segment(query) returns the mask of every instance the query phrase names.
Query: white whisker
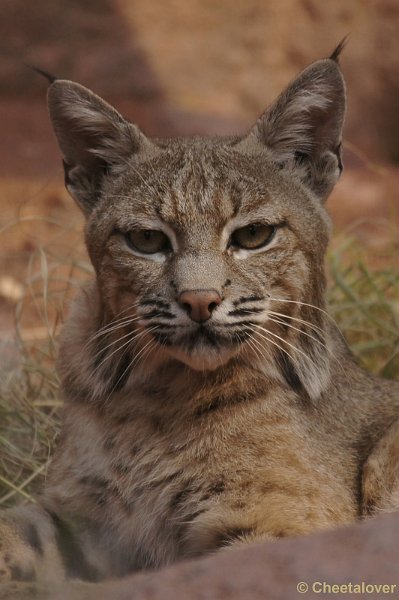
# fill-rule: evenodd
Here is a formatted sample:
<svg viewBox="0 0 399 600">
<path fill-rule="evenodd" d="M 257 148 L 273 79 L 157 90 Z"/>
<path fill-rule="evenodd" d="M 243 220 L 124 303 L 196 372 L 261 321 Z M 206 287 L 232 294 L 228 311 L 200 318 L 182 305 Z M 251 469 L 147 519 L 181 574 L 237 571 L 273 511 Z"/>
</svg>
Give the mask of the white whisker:
<svg viewBox="0 0 399 600">
<path fill-rule="evenodd" d="M 153 338 L 151 338 L 144 346 L 136 356 L 131 360 L 118 379 L 112 388 L 107 397 L 105 401 L 107 403 L 120 382 L 128 371 L 133 368 L 138 358 L 148 346 L 152 344 L 156 344 Z M 152 331 L 157 328 L 155 327 L 147 331 L 148 332 Z"/>
<path fill-rule="evenodd" d="M 295 330 L 308 337 L 326 349 L 328 349 L 326 345 L 322 340 L 318 339 L 315 337 L 299 328 L 287 323 L 283 320 L 270 317 L 269 316 L 269 320 L 275 323 L 280 324 L 289 328 Z"/>
<path fill-rule="evenodd" d="M 268 358 L 265 352 L 265 348 L 262 345 L 256 338 L 252 338 L 252 339 L 247 340 L 247 342 L 254 352 L 256 357 L 265 360 Z"/>
<path fill-rule="evenodd" d="M 112 322 L 98 331 L 95 335 L 93 335 L 87 343 L 88 346 L 94 341 L 100 337 L 122 328 L 140 319 L 140 315 L 135 317 L 126 317 L 118 323 Z"/>
<path fill-rule="evenodd" d="M 156 345 L 156 344 L 155 340 L 151 337 L 151 338 L 140 350 L 132 359 L 124 370 L 122 374 L 116 383 L 114 387 L 116 387 L 119 382 L 127 372 L 137 366 L 138 362 L 139 360 L 140 362 L 140 357 L 143 358 L 143 353 L 146 349 L 148 346 L 153 345 L 151 344 Z M 158 327 L 155 327 L 145 332 L 148 333 L 154 331 Z M 146 352 L 144 355 L 145 356 Z M 112 393 L 113 389 L 111 392 Z"/>
<path fill-rule="evenodd" d="M 95 372 L 97 372 L 103 365 L 109 359 L 123 348 L 127 346 L 144 335 L 147 331 L 148 330 L 142 330 L 141 332 L 137 333 L 134 331 L 130 332 L 123 338 L 134 335 L 131 337 L 125 342 L 121 345 L 119 346 L 103 359 L 100 363 L 96 368 Z M 120 341 L 120 339 L 119 339 L 112 343 L 116 343 Z M 110 344 L 110 346 L 112 345 L 114 344 Z"/>
<path fill-rule="evenodd" d="M 268 300 L 279 302 L 284 302 L 296 304 L 300 306 L 305 306 L 313 309 L 318 311 L 324 315 L 333 323 L 336 328 L 340 331 L 338 326 L 337 324 L 331 315 L 325 310 L 312 304 L 299 301 L 285 299 L 283 298 L 278 298 L 270 296 Z"/>
<path fill-rule="evenodd" d="M 276 315 L 274 316 L 280 317 L 284 317 L 284 318 L 298 322 L 308 326 L 316 331 L 318 331 L 324 334 L 324 330 L 320 327 L 308 321 L 288 315 L 274 311 L 267 311 L 267 314 Z"/>
<path fill-rule="evenodd" d="M 129 310 L 131 310 L 137 306 L 139 302 L 137 302 L 130 306 L 129 306 L 121 311 L 116 315 L 117 318 L 113 319 L 95 331 L 93 335 L 89 339 L 85 345 L 83 349 L 87 349 L 92 341 L 93 341 L 98 337 L 107 333 L 109 327 L 111 331 L 111 328 L 116 324 L 120 323 L 126 319 L 132 318 L 132 316 L 128 316 L 120 317 L 123 313 L 125 313 Z"/>
<path fill-rule="evenodd" d="M 111 342 L 105 346 L 100 348 L 93 356 L 94 360 L 95 359 L 100 355 L 102 354 L 109 348 L 120 342 L 128 337 L 129 337 L 136 333 L 136 330 L 132 330 L 134 331 L 130 331 L 126 334 L 121 337 L 119 337 Z M 135 336 L 129 341 L 133 341 L 137 336 Z M 109 355 L 110 358 L 114 353 L 114 352 Z M 125 345 L 124 343 L 120 348 L 124 347 Z"/>
<path fill-rule="evenodd" d="M 294 360 L 292 356 L 286 349 L 281 346 L 271 338 L 268 337 L 264 334 L 260 332 L 256 331 L 255 334 L 260 336 L 260 337 L 279 349 L 283 352 L 292 360 Z"/>
<path fill-rule="evenodd" d="M 296 352 L 303 356 L 306 360 L 311 362 L 315 367 L 317 366 L 311 358 L 301 350 L 292 344 L 288 342 L 283 338 L 272 332 L 269 329 L 256 325 L 257 330 L 261 329 L 260 330 L 278 339 L 286 344 Z M 266 340 L 272 343 L 283 351 L 293 360 L 293 357 L 284 347 L 279 345 L 272 339 L 265 336 Z M 261 335 L 259 331 L 256 332 Z"/>
</svg>

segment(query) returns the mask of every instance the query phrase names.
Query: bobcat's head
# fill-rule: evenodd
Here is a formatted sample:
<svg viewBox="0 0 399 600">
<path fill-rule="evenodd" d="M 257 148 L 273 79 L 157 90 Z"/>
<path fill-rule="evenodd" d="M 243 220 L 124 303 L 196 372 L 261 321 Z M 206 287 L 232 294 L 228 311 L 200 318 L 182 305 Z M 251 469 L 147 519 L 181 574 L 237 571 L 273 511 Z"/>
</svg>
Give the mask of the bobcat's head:
<svg viewBox="0 0 399 600">
<path fill-rule="evenodd" d="M 51 117 L 64 160 L 66 186 L 87 217 L 86 242 L 95 269 L 102 306 L 102 323 L 108 344 L 102 349 L 124 357 L 127 371 L 141 361 L 178 361 L 196 370 L 214 370 L 232 359 L 247 361 L 276 372 L 293 386 L 305 388 L 312 398 L 319 395 L 328 377 L 328 352 L 326 348 L 324 302 L 324 255 L 329 236 L 329 221 L 323 204 L 341 173 L 341 134 L 345 110 L 345 85 L 335 56 L 317 61 L 305 69 L 264 113 L 246 137 L 163 139 L 150 139 L 92 92 L 73 82 L 58 79 L 49 87 L 48 98 Z"/>
</svg>

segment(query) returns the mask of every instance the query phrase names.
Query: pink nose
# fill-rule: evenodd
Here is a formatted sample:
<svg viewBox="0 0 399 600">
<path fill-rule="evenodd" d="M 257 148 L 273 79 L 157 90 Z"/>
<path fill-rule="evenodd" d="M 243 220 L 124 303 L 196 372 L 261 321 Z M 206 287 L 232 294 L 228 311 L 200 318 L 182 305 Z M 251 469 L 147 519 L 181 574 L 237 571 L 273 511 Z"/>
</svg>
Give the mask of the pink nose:
<svg viewBox="0 0 399 600">
<path fill-rule="evenodd" d="M 188 314 L 192 320 L 199 323 L 204 322 L 210 318 L 213 311 L 221 302 L 222 298 L 216 290 L 204 290 L 200 289 L 198 290 L 186 290 L 181 293 L 178 300 L 180 305 Z"/>
</svg>

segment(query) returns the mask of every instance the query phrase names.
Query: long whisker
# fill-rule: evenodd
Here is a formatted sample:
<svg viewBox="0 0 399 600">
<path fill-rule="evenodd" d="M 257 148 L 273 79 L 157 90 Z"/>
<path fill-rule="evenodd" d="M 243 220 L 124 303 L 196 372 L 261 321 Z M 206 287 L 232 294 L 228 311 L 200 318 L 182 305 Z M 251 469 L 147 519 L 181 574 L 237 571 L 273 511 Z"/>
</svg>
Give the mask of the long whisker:
<svg viewBox="0 0 399 600">
<path fill-rule="evenodd" d="M 273 339 L 268 337 L 259 331 L 255 331 L 254 333 L 260 336 L 261 340 L 257 340 L 254 336 L 251 341 L 256 344 L 255 351 L 255 356 L 257 355 L 261 357 L 265 361 L 270 360 L 270 354 L 269 357 L 266 353 L 266 349 L 262 343 L 263 339 L 273 346 L 276 347 L 285 354 L 292 360 L 294 360 L 291 354 L 284 348 L 280 345 L 276 343 Z"/>
<path fill-rule="evenodd" d="M 291 329 L 295 330 L 308 337 L 326 349 L 328 349 L 325 343 L 321 340 L 306 332 L 299 328 L 287 323 L 283 320 L 270 317 L 269 316 L 269 320 L 275 323 L 283 325 Z"/>
<path fill-rule="evenodd" d="M 338 325 L 332 316 L 325 310 L 312 304 L 299 301 L 285 299 L 283 298 L 278 298 L 270 296 L 268 300 L 275 301 L 284 302 L 296 304 L 301 306 L 305 306 L 313 309 L 318 311 L 327 317 L 329 320 L 336 328 L 343 338 L 343 335 Z"/>
<path fill-rule="evenodd" d="M 135 358 L 135 362 L 132 364 L 131 368 L 136 367 L 138 367 L 139 363 L 144 361 L 149 355 L 155 347 L 159 348 L 159 347 L 155 340 L 152 338 L 143 348 L 138 354 Z"/>
<path fill-rule="evenodd" d="M 125 318 L 121 316 L 123 315 L 130 310 L 131 310 L 138 307 L 140 303 L 137 299 L 136 301 L 126 307 L 117 313 L 113 319 L 112 318 L 111 322 L 115 322 L 119 320 L 120 317 Z"/>
<path fill-rule="evenodd" d="M 247 354 L 250 348 L 254 349 L 251 342 L 251 338 L 249 337 L 243 337 L 242 333 L 245 333 L 243 332 L 239 331 L 232 333 L 232 337 L 241 344 L 243 344 L 243 348 L 245 353 Z"/>
<path fill-rule="evenodd" d="M 91 342 L 101 335 L 105 335 L 114 325 L 120 323 L 126 319 L 132 318 L 132 315 L 124 316 L 119 316 L 134 308 L 138 305 L 138 301 L 130 306 L 127 307 L 121 311 L 115 316 L 120 318 L 115 318 L 105 324 L 97 330 L 94 333 L 89 339 L 85 345 L 85 350 L 89 346 Z"/>
<path fill-rule="evenodd" d="M 320 327 L 314 324 L 309 321 L 291 316 L 286 314 L 274 311 L 269 311 L 268 309 L 267 313 L 278 317 L 282 317 L 285 319 L 289 319 L 308 326 L 313 329 L 313 330 L 318 331 L 324 334 L 324 330 Z"/>
<path fill-rule="evenodd" d="M 131 332 L 125 336 L 124 337 L 130 336 L 128 340 L 121 345 L 119 346 L 103 359 L 97 367 L 96 372 L 102 367 L 104 363 L 123 348 L 129 345 L 129 344 L 143 336 L 146 332 L 146 330 L 144 330 L 138 333 L 135 333 L 135 331 Z M 114 343 L 116 343 L 121 340 L 117 339 Z M 131 335 L 134 334 L 136 335 Z"/>
<path fill-rule="evenodd" d="M 252 341 L 255 343 L 259 350 L 263 359 L 266 360 L 270 360 L 270 355 L 267 354 L 266 349 L 262 343 L 261 341 L 254 337 L 253 336 Z M 257 331 L 253 332 L 259 336 L 260 336 L 261 340 L 265 340 L 272 344 L 273 345 L 280 348 L 280 347 L 273 339 L 269 338 L 262 333 Z M 288 351 L 286 351 L 286 353 L 291 359 L 292 357 Z M 285 350 L 282 347 L 281 350 Z"/>
<path fill-rule="evenodd" d="M 133 317 L 127 317 L 119 321 L 119 323 L 113 322 L 104 327 L 91 337 L 87 344 L 88 345 L 98 338 L 104 335 L 111 333 L 111 332 L 122 328 L 140 319 L 140 316 Z"/>
<path fill-rule="evenodd" d="M 108 344 L 106 346 L 102 347 L 94 354 L 93 358 L 95 359 L 100 355 L 104 353 L 107 349 L 111 347 L 136 333 L 136 330 L 132 330 L 134 331 L 130 331 L 126 334 L 112 341 Z M 129 341 L 132 341 L 136 338 L 134 337 Z M 124 347 L 124 343 L 120 348 Z M 112 352 L 109 356 L 113 356 Z"/>
<path fill-rule="evenodd" d="M 254 331 L 255 334 L 260 336 L 260 337 L 279 349 L 283 352 L 292 360 L 293 360 L 293 358 L 291 354 L 284 348 L 276 342 L 271 338 L 267 337 L 265 334 L 258 331 Z M 252 339 L 255 341 L 255 338 Z"/>
<path fill-rule="evenodd" d="M 255 354 L 255 356 L 261 359 L 266 360 L 267 358 L 264 347 L 262 345 L 256 338 L 252 338 L 247 340 L 248 345 L 251 347 Z"/>
<path fill-rule="evenodd" d="M 309 361 L 314 362 L 307 354 L 286 340 L 282 337 L 270 331 L 270 330 L 259 325 L 255 325 L 256 328 L 261 330 L 274 337 L 286 344 L 296 352 L 300 354 L 304 357 Z"/>
<path fill-rule="evenodd" d="M 160 345 L 159 344 L 155 342 L 155 339 L 154 342 L 156 345 L 154 354 L 153 358 L 155 359 L 162 349 Z M 154 349 L 154 347 L 152 347 L 152 352 Z"/>
<path fill-rule="evenodd" d="M 334 319 L 327 311 L 316 306 L 311 304 L 298 301 L 290 300 L 282 298 L 278 298 L 270 297 L 270 300 L 275 301 L 287 302 L 309 307 L 318 311 L 325 315 L 334 326 L 337 332 L 345 342 L 345 338 L 340 328 L 337 323 Z"/>
<path fill-rule="evenodd" d="M 120 381 L 129 370 L 133 369 L 136 364 L 136 367 L 141 356 L 143 359 L 143 353 L 149 345 L 156 345 L 155 339 L 151 338 L 132 359 L 124 370 L 112 389 L 109 395 L 109 398 L 112 394 L 112 393 L 117 386 Z M 156 327 L 148 329 L 142 333 L 149 333 L 158 328 Z"/>
<path fill-rule="evenodd" d="M 129 363 L 113 386 L 108 395 L 105 401 L 107 403 L 112 395 L 114 391 L 117 387 L 119 383 L 124 377 L 127 372 L 131 369 L 132 369 L 137 359 L 150 344 L 155 344 L 155 342 L 153 338 L 151 338 L 140 351 Z M 144 333 L 152 331 L 157 327 L 153 328 L 143 332 Z"/>
<path fill-rule="evenodd" d="M 336 364 L 338 368 L 345 372 L 345 367 L 339 359 L 334 353 L 330 354 L 330 350 L 327 345 L 316 339 L 319 343 L 323 345 L 332 358 L 333 357 Z M 318 368 L 316 364 L 312 358 L 308 355 L 303 353 L 299 348 L 297 348 L 291 344 L 288 344 L 288 342 L 282 338 L 279 338 L 287 344 L 291 346 L 295 351 L 303 355 L 311 363 L 316 370 Z M 281 350 L 288 356 L 293 360 L 293 356 L 284 348 L 278 344 L 273 339 L 269 339 L 265 337 L 269 342 L 273 344 Z M 266 331 L 273 336 L 277 335 L 267 329 L 261 328 L 264 331 Z M 254 332 L 263 336 L 259 331 Z M 302 334 L 309 335 L 304 332 L 300 330 Z M 255 322 L 253 325 L 259 327 Z M 285 325 L 289 325 L 285 323 Z"/>
<path fill-rule="evenodd" d="M 105 325 L 94 334 L 88 341 L 85 346 L 85 349 L 96 339 L 111 332 L 124 327 L 142 318 L 142 315 L 129 315 L 118 319 L 114 319 Z M 128 307 L 119 313 L 119 315 L 128 310 L 132 310 L 136 306 L 133 305 Z M 136 303 L 137 306 L 140 303 Z"/>
</svg>

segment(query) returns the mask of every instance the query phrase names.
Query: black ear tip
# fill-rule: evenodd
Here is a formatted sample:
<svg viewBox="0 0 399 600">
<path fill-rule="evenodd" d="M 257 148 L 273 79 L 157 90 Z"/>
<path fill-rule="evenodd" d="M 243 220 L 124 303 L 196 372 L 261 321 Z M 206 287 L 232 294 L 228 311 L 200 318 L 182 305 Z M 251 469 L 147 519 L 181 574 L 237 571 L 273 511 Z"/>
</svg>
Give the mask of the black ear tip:
<svg viewBox="0 0 399 600">
<path fill-rule="evenodd" d="M 337 63 L 339 63 L 339 58 L 341 53 L 345 47 L 349 40 L 351 34 L 347 34 L 339 43 L 332 53 L 329 57 L 329 58 Z"/>
<path fill-rule="evenodd" d="M 34 65 L 28 64 L 25 65 L 25 66 L 41 75 L 48 80 L 50 84 L 54 83 L 59 78 L 45 70 L 38 67 Z"/>
</svg>

